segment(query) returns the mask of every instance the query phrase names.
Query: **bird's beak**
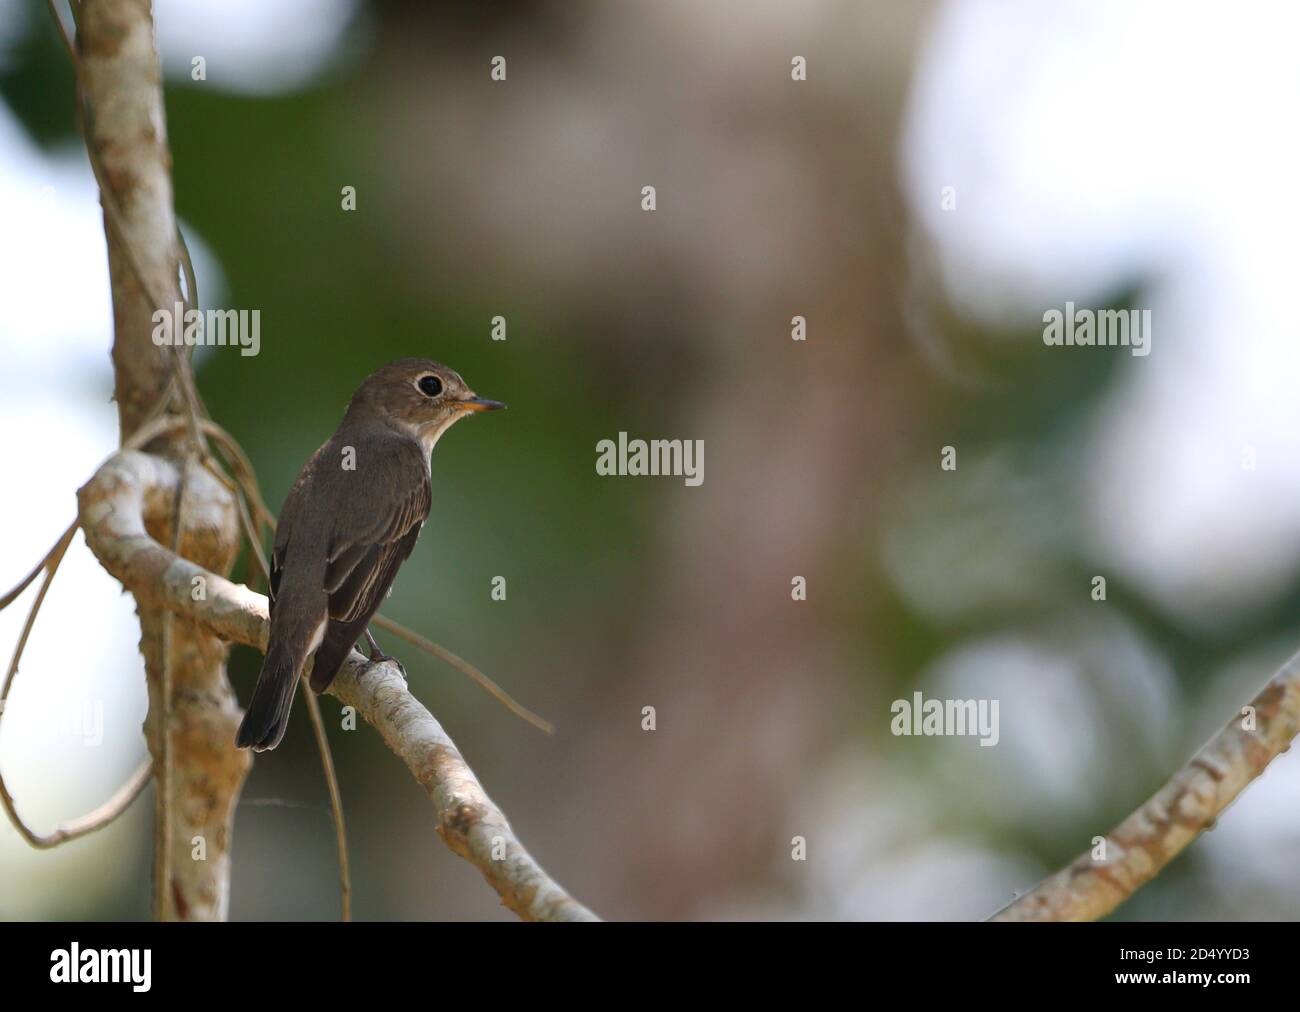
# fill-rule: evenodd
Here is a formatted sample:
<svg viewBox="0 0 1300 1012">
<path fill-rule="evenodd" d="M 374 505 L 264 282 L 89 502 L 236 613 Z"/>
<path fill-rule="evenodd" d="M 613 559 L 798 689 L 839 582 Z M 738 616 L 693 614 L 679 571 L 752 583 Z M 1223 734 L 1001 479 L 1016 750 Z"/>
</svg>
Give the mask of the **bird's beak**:
<svg viewBox="0 0 1300 1012">
<path fill-rule="evenodd" d="M 464 411 L 481 412 L 485 411 L 502 410 L 506 408 L 505 404 L 501 402 L 477 397 L 472 397 L 459 401 L 460 409 Z"/>
</svg>

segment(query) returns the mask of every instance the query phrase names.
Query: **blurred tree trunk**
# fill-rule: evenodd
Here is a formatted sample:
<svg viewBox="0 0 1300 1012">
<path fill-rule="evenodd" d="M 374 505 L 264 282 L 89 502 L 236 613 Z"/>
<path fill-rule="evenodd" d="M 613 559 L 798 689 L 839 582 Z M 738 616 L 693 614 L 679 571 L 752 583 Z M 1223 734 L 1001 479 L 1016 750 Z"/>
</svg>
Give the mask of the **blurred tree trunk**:
<svg viewBox="0 0 1300 1012">
<path fill-rule="evenodd" d="M 115 393 L 123 442 L 143 425 L 163 397 L 171 396 L 170 412 L 185 402 L 179 388 L 168 390 L 173 374 L 189 376 L 189 358 L 152 342 L 154 311 L 180 302 L 180 253 L 174 209 L 160 70 L 148 0 L 83 0 L 78 17 L 77 50 L 85 107 L 86 143 L 98 162 L 113 298 Z M 197 624 L 138 601 L 149 701 L 144 730 L 154 765 L 156 790 L 155 915 L 163 920 L 220 920 L 227 915 L 233 812 L 251 759 L 232 745 L 240 713 L 225 672 L 226 644 Z M 181 471 L 207 480 L 191 480 L 175 503 L 159 503 L 148 518 L 150 533 L 163 544 L 176 544 L 180 554 L 217 573 L 228 574 L 238 548 L 238 519 L 233 495 L 198 468 L 189 432 L 179 429 L 176 435 L 157 440 L 147 448 L 172 460 Z M 175 530 L 176 509 L 182 506 L 179 537 Z"/>
</svg>

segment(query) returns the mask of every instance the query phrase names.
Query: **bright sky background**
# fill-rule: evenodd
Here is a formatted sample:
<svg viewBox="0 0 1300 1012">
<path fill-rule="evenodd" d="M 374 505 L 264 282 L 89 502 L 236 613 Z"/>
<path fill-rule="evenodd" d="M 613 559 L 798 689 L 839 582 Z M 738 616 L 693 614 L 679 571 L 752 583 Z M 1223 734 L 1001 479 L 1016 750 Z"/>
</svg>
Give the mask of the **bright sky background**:
<svg viewBox="0 0 1300 1012">
<path fill-rule="evenodd" d="M 942 281 L 958 309 L 1004 332 L 1041 333 L 1043 312 L 1069 301 L 1093 307 L 1127 283 L 1148 282 L 1138 306 L 1153 310 L 1153 353 L 1123 362 L 1123 377 L 1084 433 L 1079 481 L 1096 554 L 1186 625 L 1234 623 L 1292 579 L 1300 556 L 1300 328 L 1294 309 L 1300 205 L 1292 196 L 1300 171 L 1299 4 L 1259 2 L 1224 4 L 1120 0 L 954 0 L 941 8 L 914 83 L 901 160 L 901 180 L 917 221 L 932 243 Z M 1117 687 L 1134 714 L 1166 713 L 1177 701 L 1167 670 L 1122 628 L 1087 631 L 1062 655 L 1015 635 L 970 644 L 941 661 L 928 676 L 935 694 L 990 695 L 1038 710 L 1042 719 L 1017 722 L 1017 728 L 1041 728 L 962 764 L 976 797 L 984 779 L 1018 778 L 1027 806 L 1069 804 L 1068 785 L 1124 782 L 1125 757 L 1111 749 L 1090 689 L 1070 700 L 1071 681 L 1057 677 L 1090 651 L 1113 654 L 1132 684 Z M 1281 758 L 1198 847 L 1232 887 L 1295 881 L 1277 865 L 1300 842 L 1300 761 Z M 1259 689 L 1286 645 L 1273 644 L 1224 679 L 1195 715 L 1192 739 L 1143 722 L 1141 737 L 1180 762 Z M 941 193 L 955 186 L 957 209 L 942 210 Z M 1254 449 L 1257 470 L 1243 469 L 1243 454 Z"/>
<path fill-rule="evenodd" d="M 1086 493 L 1092 501 L 1092 534 L 1102 555 L 1188 623 L 1229 621 L 1276 592 L 1300 561 L 1300 400 L 1292 387 L 1300 371 L 1300 323 L 1292 310 L 1300 205 L 1290 196 L 1300 172 L 1300 66 L 1293 43 L 1300 33 L 1300 5 L 1276 3 L 1209 4 L 1115 0 L 970 0 L 944 6 L 916 81 L 901 175 L 916 215 L 935 240 L 944 281 L 960 307 L 987 322 L 1040 327 L 1043 311 L 1068 301 L 1092 306 L 1125 283 L 1149 278 L 1154 337 L 1151 357 L 1126 363 L 1124 382 L 1097 414 L 1090 440 Z M 957 187 L 957 211 L 941 211 L 939 194 L 944 186 Z M 1241 467 L 1248 447 L 1256 451 L 1257 471 Z"/>
</svg>

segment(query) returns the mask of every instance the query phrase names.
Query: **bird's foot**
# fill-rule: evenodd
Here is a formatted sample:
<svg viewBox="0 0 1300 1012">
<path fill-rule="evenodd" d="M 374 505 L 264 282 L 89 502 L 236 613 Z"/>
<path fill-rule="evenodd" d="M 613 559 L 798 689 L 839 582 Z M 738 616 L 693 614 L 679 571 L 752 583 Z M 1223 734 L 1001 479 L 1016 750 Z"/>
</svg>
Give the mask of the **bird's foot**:
<svg viewBox="0 0 1300 1012">
<path fill-rule="evenodd" d="M 404 682 L 409 678 L 401 662 L 394 657 L 386 654 L 380 651 L 370 653 L 368 663 L 360 674 L 364 676 L 373 666 L 387 662 L 391 662 L 397 669 Z"/>
<path fill-rule="evenodd" d="M 393 662 L 404 681 L 408 678 L 403 666 L 397 659 L 383 652 L 373 635 L 367 626 L 365 637 L 369 650 L 369 663 L 362 673 L 369 670 L 371 666 L 385 662 Z"/>
</svg>

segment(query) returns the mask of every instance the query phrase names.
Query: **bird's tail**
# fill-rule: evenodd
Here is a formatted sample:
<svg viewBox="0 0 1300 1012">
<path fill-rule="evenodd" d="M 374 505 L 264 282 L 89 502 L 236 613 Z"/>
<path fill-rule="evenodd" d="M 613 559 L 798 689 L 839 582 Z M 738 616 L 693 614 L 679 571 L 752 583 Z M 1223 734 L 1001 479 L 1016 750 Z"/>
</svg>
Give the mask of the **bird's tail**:
<svg viewBox="0 0 1300 1012">
<path fill-rule="evenodd" d="M 236 743 L 239 748 L 250 747 L 259 752 L 274 749 L 281 741 L 285 733 L 297 685 L 300 664 L 291 652 L 280 647 L 272 646 L 265 658 L 247 711 L 237 733 Z"/>
</svg>

